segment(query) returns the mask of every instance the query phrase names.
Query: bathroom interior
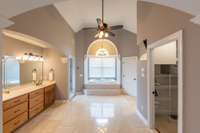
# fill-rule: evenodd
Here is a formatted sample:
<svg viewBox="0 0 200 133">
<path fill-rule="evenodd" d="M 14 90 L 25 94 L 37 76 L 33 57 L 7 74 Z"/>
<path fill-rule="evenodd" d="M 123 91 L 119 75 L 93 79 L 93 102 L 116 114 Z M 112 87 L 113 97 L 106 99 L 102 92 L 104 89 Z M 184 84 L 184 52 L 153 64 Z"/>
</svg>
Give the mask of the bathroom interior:
<svg viewBox="0 0 200 133">
<path fill-rule="evenodd" d="M 17 34 L 13 32 L 5 30 L 3 33 L 3 57 L 1 61 L 2 67 L 3 100 L 3 127 L 4 133 L 9 133 L 15 130 L 19 127 L 26 123 L 45 110 L 54 103 L 55 99 L 61 99 L 63 100 L 73 96 L 72 92 L 74 92 L 73 85 L 69 83 L 67 85 L 68 75 L 69 73 L 69 79 L 73 77 L 73 73 L 69 71 L 73 64 L 73 59 L 67 63 L 67 57 L 63 54 L 55 49 L 51 47 L 47 47 L 42 40 L 37 39 L 27 35 Z M 61 89 L 59 88 L 71 88 L 69 89 Z M 61 81 L 60 79 L 65 79 Z"/>
</svg>

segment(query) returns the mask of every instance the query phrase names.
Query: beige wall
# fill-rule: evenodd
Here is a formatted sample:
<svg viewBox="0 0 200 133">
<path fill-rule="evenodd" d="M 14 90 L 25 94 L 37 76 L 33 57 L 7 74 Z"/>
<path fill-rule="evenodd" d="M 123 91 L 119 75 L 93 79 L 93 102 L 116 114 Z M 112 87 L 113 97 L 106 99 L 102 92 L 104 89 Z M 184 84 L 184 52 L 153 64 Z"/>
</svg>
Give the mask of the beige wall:
<svg viewBox="0 0 200 133">
<path fill-rule="evenodd" d="M 138 72 L 137 70 L 138 74 L 137 72 L 138 77 L 137 75 L 138 79 L 138 83 L 137 98 L 137 108 L 143 115 L 147 120 L 147 96 L 148 98 L 147 93 L 147 61 L 138 61 Z"/>
<path fill-rule="evenodd" d="M 4 35 L 3 36 L 3 44 L 4 42 L 3 49 L 3 55 L 10 56 L 23 56 L 25 52 L 26 53 L 31 53 L 35 54 L 42 55 L 43 51 L 43 48 L 28 44 L 24 42 L 8 37 Z"/>
<path fill-rule="evenodd" d="M 184 107 L 184 124 L 184 133 L 195 133 L 199 132 L 200 108 L 196 102 L 200 100 L 199 96 L 200 92 L 199 86 L 200 80 L 200 63 L 198 59 L 200 55 L 200 44 L 199 46 L 200 38 L 199 36 L 200 32 L 200 27 L 194 24 L 189 21 L 192 16 L 188 14 L 166 7 L 154 4 L 143 2 L 138 2 L 138 42 L 141 42 L 142 40 L 147 38 L 149 44 L 158 40 L 181 29 L 184 31 L 183 36 L 183 62 L 184 74 L 183 72 L 184 78 L 184 99 L 183 103 Z M 146 104 L 141 102 L 140 104 L 146 107 Z M 145 92 L 141 96 L 146 97 Z M 147 82 L 142 82 L 139 84 L 144 84 Z"/>
<path fill-rule="evenodd" d="M 95 30 L 82 30 L 77 33 L 76 34 L 76 79 L 77 83 L 76 86 L 77 90 L 81 90 L 84 86 L 84 77 L 79 75 L 83 75 L 84 73 L 84 56 L 86 55 L 87 51 L 87 49 L 91 43 L 95 40 L 97 40 L 93 37 L 96 35 L 97 31 Z M 109 38 L 116 46 L 121 57 L 136 56 L 138 55 L 138 47 L 136 44 L 137 39 L 136 34 L 134 34 L 130 32 L 123 29 L 124 30 L 119 30 L 115 31 L 117 37 Z"/>
<path fill-rule="evenodd" d="M 62 57 L 66 57 L 64 55 L 57 51 L 53 49 L 46 49 L 44 52 L 44 59 L 45 57 L 44 66 L 44 79 L 48 79 L 48 74 L 51 68 L 52 69 L 54 70 L 54 76 L 56 83 L 56 98 L 59 99 L 68 99 L 68 74 L 67 63 L 63 63 L 61 59 Z"/>
<path fill-rule="evenodd" d="M 75 42 L 74 33 L 70 27 L 62 17 L 54 6 L 50 5 L 45 7 L 40 8 L 27 12 L 18 16 L 14 17 L 11 20 L 16 23 L 10 27 L 8 29 L 12 30 L 25 34 L 32 36 L 47 42 L 48 43 L 54 48 L 63 53 L 67 56 L 69 55 L 74 56 L 75 54 Z"/>
<path fill-rule="evenodd" d="M 51 5 L 33 10 L 12 18 L 11 20 L 16 23 L 13 26 L 9 27 L 9 29 L 38 38 L 49 43 L 56 52 L 50 51 L 49 56 L 53 59 L 48 59 L 48 61 L 56 71 L 55 79 L 57 82 L 57 98 L 60 99 L 67 99 L 68 92 L 67 94 L 66 90 L 68 90 L 68 88 L 67 83 L 68 85 L 67 75 L 68 77 L 67 69 L 68 69 L 66 64 L 64 65 L 60 63 L 60 58 L 59 60 L 60 55 L 68 57 L 69 56 L 75 57 L 75 40 L 74 33 L 70 27 L 62 17 L 54 6 Z M 49 66 L 48 69 L 50 68 Z"/>
</svg>

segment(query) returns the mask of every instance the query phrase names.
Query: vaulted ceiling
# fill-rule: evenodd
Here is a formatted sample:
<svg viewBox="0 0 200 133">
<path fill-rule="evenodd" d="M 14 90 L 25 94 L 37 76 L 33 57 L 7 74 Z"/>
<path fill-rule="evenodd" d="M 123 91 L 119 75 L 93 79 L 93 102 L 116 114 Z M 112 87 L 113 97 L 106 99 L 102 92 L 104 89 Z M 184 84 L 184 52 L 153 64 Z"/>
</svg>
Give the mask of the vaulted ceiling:
<svg viewBox="0 0 200 133">
<path fill-rule="evenodd" d="M 191 21 L 197 24 L 200 24 L 200 0 L 142 0 L 140 1 L 145 1 L 155 3 L 162 5 L 163 5 L 174 8 L 192 15 L 195 17 L 192 19 L 191 20 Z"/>
<path fill-rule="evenodd" d="M 142 0 L 140 1 L 145 1 L 155 3 L 162 5 L 168 6 L 174 8 L 188 13 L 196 16 L 199 15 L 200 15 L 200 0 Z"/>
<path fill-rule="evenodd" d="M 101 17 L 101 0 L 70 0 L 62 2 L 55 4 L 55 5 L 58 10 L 67 22 L 71 25 L 72 29 L 76 32 L 80 30 L 85 27 L 89 27 L 93 26 L 97 27 L 96 19 L 97 17 Z M 105 0 L 105 21 L 110 25 L 122 24 L 126 30 L 128 30 L 135 33 L 137 32 L 137 0 Z"/>
<path fill-rule="evenodd" d="M 33 9 L 47 5 L 54 4 L 63 17 L 67 21 L 74 31 L 79 31 L 81 28 L 91 26 L 96 26 L 96 21 L 94 20 L 98 17 L 101 17 L 101 0 L 2 0 L 0 3 L 0 22 L 1 20 L 0 26 L 5 23 L 11 23 L 7 20 L 12 17 Z M 126 29 L 132 32 L 136 33 L 137 29 L 137 4 L 137 0 L 105 0 L 105 20 L 111 25 L 119 24 L 123 24 Z M 159 4 L 168 6 L 188 13 L 194 15 L 194 19 L 192 21 L 200 24 L 200 0 L 140 0 Z"/>
<path fill-rule="evenodd" d="M 72 29 L 76 32 L 85 27 L 96 26 L 96 22 L 95 20 L 96 18 L 101 16 L 101 0 L 69 0 L 55 4 L 58 10 L 67 22 L 71 25 Z M 107 22 L 112 25 L 117 24 L 123 24 L 125 29 L 135 33 L 137 32 L 137 0 L 110 0 L 105 0 L 105 12 L 106 22 Z M 183 11 L 192 15 L 194 15 L 194 17 L 191 21 L 195 23 L 199 23 L 200 25 L 200 1 L 198 0 L 138 0 L 139 1 L 145 1 L 167 6 Z"/>
<path fill-rule="evenodd" d="M 1 0 L 0 3 L 0 27 L 4 27 L 8 26 L 12 24 L 12 22 L 8 20 L 10 18 L 18 15 L 33 9 L 41 7 L 48 5 L 53 4 L 56 2 L 64 1 L 62 0 Z"/>
<path fill-rule="evenodd" d="M 52 4 L 56 2 L 62 1 L 64 0 L 1 0 L 0 3 L 0 15 L 1 15 L 7 18 L 11 18 L 12 17 L 20 14 L 33 9 L 36 8 L 41 7 L 43 6 Z"/>
</svg>

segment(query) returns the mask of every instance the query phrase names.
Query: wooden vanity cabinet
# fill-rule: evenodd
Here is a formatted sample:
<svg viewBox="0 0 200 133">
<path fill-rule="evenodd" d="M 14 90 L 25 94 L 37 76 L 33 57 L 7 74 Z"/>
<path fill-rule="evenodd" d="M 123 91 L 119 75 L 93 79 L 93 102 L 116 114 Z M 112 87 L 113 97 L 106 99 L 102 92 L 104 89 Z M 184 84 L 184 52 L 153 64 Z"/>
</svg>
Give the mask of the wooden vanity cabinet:
<svg viewBox="0 0 200 133">
<path fill-rule="evenodd" d="M 10 100 L 3 103 L 3 127 L 4 133 L 10 133 L 16 129 L 27 121 L 28 121 L 28 94 L 22 96 L 20 96 L 16 98 Z"/>
<path fill-rule="evenodd" d="M 44 88 L 37 90 L 33 92 L 29 93 L 29 119 L 32 118 L 44 110 Z"/>
<path fill-rule="evenodd" d="M 45 94 L 44 92 L 45 98 L 45 108 L 46 108 L 53 104 L 55 100 L 55 85 L 50 85 L 52 86 L 49 86 L 45 88 L 44 87 L 45 90 Z"/>
<path fill-rule="evenodd" d="M 10 100 L 3 102 L 3 133 L 11 133 L 21 126 L 26 122 L 32 118 L 37 115 L 41 112 L 46 108 L 53 104 L 55 100 L 55 84 L 48 86 L 29 93 L 18 97 L 16 97 Z"/>
</svg>

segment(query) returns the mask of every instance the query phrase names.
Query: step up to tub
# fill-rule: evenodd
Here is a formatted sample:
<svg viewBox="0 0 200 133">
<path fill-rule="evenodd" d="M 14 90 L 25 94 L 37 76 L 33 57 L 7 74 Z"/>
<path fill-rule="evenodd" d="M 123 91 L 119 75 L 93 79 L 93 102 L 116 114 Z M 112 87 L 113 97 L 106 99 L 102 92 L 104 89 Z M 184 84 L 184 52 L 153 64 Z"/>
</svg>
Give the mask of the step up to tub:
<svg viewBox="0 0 200 133">
<path fill-rule="evenodd" d="M 84 94 L 86 95 L 90 95 L 105 96 L 112 96 L 121 95 L 122 93 L 121 89 L 84 89 Z"/>
</svg>

